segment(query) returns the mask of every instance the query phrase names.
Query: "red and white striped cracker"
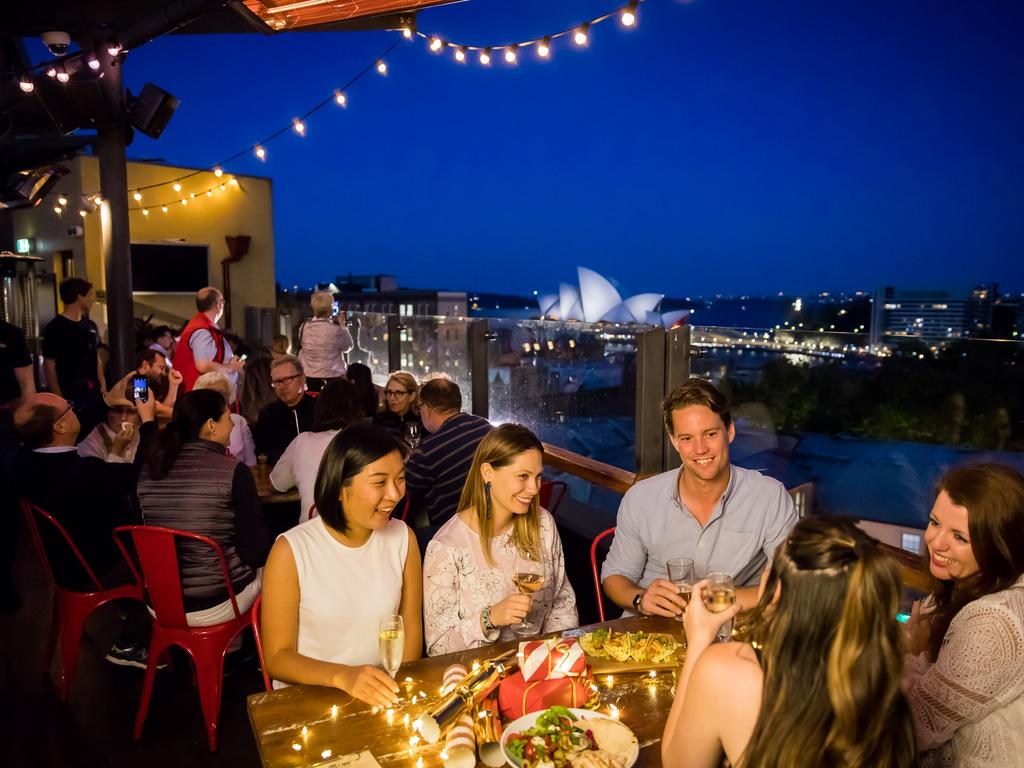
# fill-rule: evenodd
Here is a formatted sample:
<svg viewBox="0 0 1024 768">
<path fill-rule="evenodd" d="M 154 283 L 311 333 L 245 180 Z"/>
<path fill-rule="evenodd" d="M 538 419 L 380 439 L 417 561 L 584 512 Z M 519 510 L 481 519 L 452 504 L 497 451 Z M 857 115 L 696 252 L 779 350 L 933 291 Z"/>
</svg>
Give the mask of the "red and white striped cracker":
<svg viewBox="0 0 1024 768">
<path fill-rule="evenodd" d="M 520 671 L 527 682 L 550 679 L 557 679 L 580 676 L 586 673 L 586 656 L 577 639 L 556 638 L 543 640 L 525 641 L 520 643 L 518 652 Z"/>
</svg>

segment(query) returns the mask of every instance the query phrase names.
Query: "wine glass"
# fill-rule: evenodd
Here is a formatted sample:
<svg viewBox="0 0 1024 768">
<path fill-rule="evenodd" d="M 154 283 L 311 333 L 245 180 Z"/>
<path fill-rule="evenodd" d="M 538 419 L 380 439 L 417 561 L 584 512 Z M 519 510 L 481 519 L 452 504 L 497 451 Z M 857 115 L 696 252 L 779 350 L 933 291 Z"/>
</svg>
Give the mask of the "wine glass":
<svg viewBox="0 0 1024 768">
<path fill-rule="evenodd" d="M 405 442 L 409 445 L 410 449 L 415 449 L 420 441 L 420 424 L 416 422 L 406 422 L 405 427 Z"/>
<path fill-rule="evenodd" d="M 703 597 L 705 604 L 709 611 L 716 613 L 723 612 L 735 603 L 736 598 L 734 582 L 730 574 L 722 572 L 713 572 L 708 575 Z M 731 638 L 733 620 L 730 619 L 719 628 L 717 638 L 724 643 Z"/>
<path fill-rule="evenodd" d="M 692 593 L 692 587 L 694 575 L 694 560 L 686 558 L 672 558 L 667 561 L 668 578 L 677 589 L 685 604 L 689 605 Z M 682 621 L 683 617 L 681 614 L 675 617 L 677 621 Z"/>
<path fill-rule="evenodd" d="M 405 632 L 403 619 L 401 615 L 387 615 L 381 617 L 379 621 L 379 644 L 381 659 L 385 671 L 394 679 L 401 664 L 404 651 Z"/>
<path fill-rule="evenodd" d="M 533 559 L 527 552 L 517 552 L 513 565 L 512 581 L 520 594 L 529 595 L 536 593 L 545 585 L 545 571 L 543 562 Z M 534 635 L 540 631 L 540 627 L 526 618 L 513 628 L 517 633 L 523 635 Z"/>
</svg>

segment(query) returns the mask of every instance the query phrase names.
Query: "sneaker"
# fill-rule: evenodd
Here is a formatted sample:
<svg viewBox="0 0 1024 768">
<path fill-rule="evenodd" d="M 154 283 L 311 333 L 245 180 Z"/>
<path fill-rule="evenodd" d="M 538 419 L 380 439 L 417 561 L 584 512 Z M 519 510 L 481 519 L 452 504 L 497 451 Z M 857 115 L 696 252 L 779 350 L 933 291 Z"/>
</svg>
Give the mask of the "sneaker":
<svg viewBox="0 0 1024 768">
<path fill-rule="evenodd" d="M 139 643 L 122 644 L 116 641 L 104 658 L 108 661 L 119 666 L 129 666 L 142 669 L 146 669 L 148 661 L 148 649 L 143 645 Z M 165 663 L 157 664 L 157 669 L 167 668 Z"/>
</svg>

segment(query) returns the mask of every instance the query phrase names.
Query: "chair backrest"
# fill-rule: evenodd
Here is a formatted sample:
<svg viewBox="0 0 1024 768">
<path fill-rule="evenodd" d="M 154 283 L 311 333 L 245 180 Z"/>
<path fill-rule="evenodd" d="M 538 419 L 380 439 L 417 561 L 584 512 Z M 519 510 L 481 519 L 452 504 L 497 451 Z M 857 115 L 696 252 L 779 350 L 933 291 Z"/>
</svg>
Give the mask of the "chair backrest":
<svg viewBox="0 0 1024 768">
<path fill-rule="evenodd" d="M 213 548 L 219 562 L 225 585 L 237 619 L 241 617 L 227 564 L 221 547 L 211 538 L 195 533 L 157 526 L 134 526 L 115 528 L 115 540 L 127 559 L 127 553 L 118 535 L 128 533 L 132 538 L 142 569 L 146 589 L 157 621 L 166 628 L 187 629 L 176 544 L 178 540 L 190 540 Z"/>
<path fill-rule="evenodd" d="M 603 600 L 603 593 L 597 559 L 597 553 L 600 542 L 607 537 L 614 535 L 616 529 L 614 526 L 599 533 L 593 540 L 590 549 L 590 561 L 600 622 L 606 621 L 605 616 Z"/>
<path fill-rule="evenodd" d="M 251 608 L 252 624 L 252 629 L 258 655 L 259 663 L 266 691 L 272 690 L 272 683 L 266 668 L 261 638 L 260 629 L 262 598 L 262 594 L 258 594 Z"/>
<path fill-rule="evenodd" d="M 59 536 L 77 559 L 90 580 L 96 591 L 103 591 L 104 587 L 62 524 L 50 514 L 26 499 L 21 498 L 20 505 L 35 548 L 50 581 L 57 586 L 49 558 L 37 520 L 41 521 Z"/>
<path fill-rule="evenodd" d="M 544 480 L 541 485 L 539 495 L 539 502 L 542 507 L 546 509 L 554 516 L 556 516 L 557 510 L 568 490 L 568 485 L 563 481 L 558 481 Z"/>
</svg>

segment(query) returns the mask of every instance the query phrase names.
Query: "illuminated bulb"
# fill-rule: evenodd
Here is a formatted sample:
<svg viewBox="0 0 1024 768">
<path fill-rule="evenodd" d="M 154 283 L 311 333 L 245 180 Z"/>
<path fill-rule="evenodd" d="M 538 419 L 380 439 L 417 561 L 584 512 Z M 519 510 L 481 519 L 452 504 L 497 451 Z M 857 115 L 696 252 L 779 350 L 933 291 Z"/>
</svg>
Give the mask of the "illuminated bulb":
<svg viewBox="0 0 1024 768">
<path fill-rule="evenodd" d="M 650 670 L 649 675 L 649 677 L 653 679 L 657 677 L 657 672 L 654 670 Z"/>
<path fill-rule="evenodd" d="M 343 92 L 339 90 L 335 90 L 335 103 L 344 108 L 347 104 L 347 97 Z"/>
<path fill-rule="evenodd" d="M 223 174 L 222 170 L 219 166 L 214 168 L 213 172 L 215 176 L 215 177 L 220 178 Z"/>
<path fill-rule="evenodd" d="M 161 207 L 162 212 L 166 214 L 169 210 L 168 206 L 165 205 Z"/>
<path fill-rule="evenodd" d="M 403 27 L 402 32 L 403 36 L 407 39 L 411 39 L 413 35 L 412 28 L 405 26 L 407 27 Z"/>
<path fill-rule="evenodd" d="M 610 707 L 610 713 L 611 717 L 617 720 L 620 715 L 620 711 L 616 705 L 612 704 Z"/>
<path fill-rule="evenodd" d="M 212 197 L 212 191 L 208 190 L 207 189 L 206 196 L 208 197 Z"/>
<path fill-rule="evenodd" d="M 293 120 L 293 127 L 296 132 L 301 136 L 305 136 L 305 132 L 306 128 L 304 123 L 297 118 Z"/>
<path fill-rule="evenodd" d="M 589 23 L 585 23 L 574 32 L 574 41 L 578 46 L 582 46 L 586 44 L 588 40 L 588 33 L 590 25 Z"/>
<path fill-rule="evenodd" d="M 65 196 L 61 195 L 58 199 L 59 204 L 62 206 L 66 206 L 68 202 L 68 200 Z"/>
<path fill-rule="evenodd" d="M 308 727 L 304 725 L 301 730 L 301 734 L 304 738 L 308 735 Z"/>
<path fill-rule="evenodd" d="M 149 213 L 149 211 L 147 208 L 143 208 L 142 211 L 143 215 L 148 217 Z"/>
<path fill-rule="evenodd" d="M 57 72 L 56 68 L 52 66 L 47 68 L 45 73 L 48 77 L 53 78 L 56 76 Z"/>
<path fill-rule="evenodd" d="M 336 718 L 338 714 L 339 710 L 339 706 L 335 704 L 331 706 L 330 713 L 332 718 Z"/>
<path fill-rule="evenodd" d="M 378 73 L 382 75 L 386 75 L 388 70 L 387 65 L 383 60 L 378 60 L 376 64 L 376 69 Z"/>
<path fill-rule="evenodd" d="M 505 52 L 504 56 L 505 62 L 511 64 L 515 64 L 517 59 L 517 46 L 513 46 Z"/>
<path fill-rule="evenodd" d="M 261 161 L 265 161 L 266 156 L 266 152 L 264 148 L 260 145 L 256 145 L 255 150 L 256 155 Z"/>
<path fill-rule="evenodd" d="M 485 65 L 489 65 L 491 60 L 490 52 L 491 48 L 486 48 L 479 54 L 479 60 L 480 64 Z"/>
<path fill-rule="evenodd" d="M 54 212 L 58 214 L 59 215 L 63 213 L 63 208 L 60 206 L 54 206 Z"/>
<path fill-rule="evenodd" d="M 239 183 L 237 179 L 238 178 L 233 178 L 228 182 L 232 185 L 233 185 L 237 186 Z"/>
<path fill-rule="evenodd" d="M 19 86 L 21 90 L 25 93 L 30 93 L 34 91 L 34 84 L 32 80 L 26 75 L 21 78 L 19 82 Z"/>
<path fill-rule="evenodd" d="M 180 201 L 181 205 L 183 206 L 187 206 L 188 202 L 188 200 L 184 198 L 183 197 Z"/>
<path fill-rule="evenodd" d="M 430 42 L 429 46 L 431 51 L 436 52 L 440 50 L 443 47 L 443 43 L 440 38 L 433 37 Z"/>
<path fill-rule="evenodd" d="M 220 191 L 225 191 L 226 189 L 226 185 L 223 184 L 219 186 Z"/>
<path fill-rule="evenodd" d="M 191 198 L 189 199 L 195 199 L 196 195 L 194 192 L 192 192 L 189 197 Z"/>
<path fill-rule="evenodd" d="M 107 53 L 112 57 L 116 56 L 122 51 L 122 47 L 120 43 L 115 40 L 108 43 L 107 49 Z"/>
<path fill-rule="evenodd" d="M 79 210 L 79 215 L 83 218 L 85 218 L 87 216 L 87 212 L 84 210 Z"/>
<path fill-rule="evenodd" d="M 321 757 L 325 759 L 330 758 L 332 755 L 332 750 L 330 749 L 326 749 L 321 752 Z"/>
<path fill-rule="evenodd" d="M 458 48 L 455 52 L 455 58 L 457 62 L 462 63 L 466 62 L 466 52 L 464 48 Z"/>
<path fill-rule="evenodd" d="M 90 54 L 87 60 L 88 67 L 95 71 L 100 69 L 100 63 L 98 59 L 92 54 Z"/>
<path fill-rule="evenodd" d="M 293 743 L 292 745 L 292 749 L 296 751 L 301 751 L 302 746 L 298 743 Z"/>
<path fill-rule="evenodd" d="M 137 191 L 136 190 L 133 194 L 133 199 L 137 202 L 141 202 L 142 198 L 141 192 Z"/>
<path fill-rule="evenodd" d="M 100 195 L 97 195 L 93 196 L 92 201 L 97 205 L 101 204 L 102 202 L 102 198 Z"/>
<path fill-rule="evenodd" d="M 544 38 L 538 45 L 537 50 L 538 56 L 542 58 L 548 58 L 550 55 L 550 38 Z"/>
<path fill-rule="evenodd" d="M 70 76 L 65 70 L 61 70 L 56 73 L 56 79 L 63 84 L 69 83 Z"/>
<path fill-rule="evenodd" d="M 629 3 L 623 10 L 620 16 L 621 24 L 626 27 L 633 27 L 636 23 L 637 2 L 634 1 Z"/>
<path fill-rule="evenodd" d="M 175 182 L 172 186 L 172 189 L 176 192 L 180 192 L 182 188 L 182 187 L 179 183 Z"/>
</svg>

